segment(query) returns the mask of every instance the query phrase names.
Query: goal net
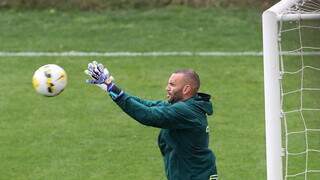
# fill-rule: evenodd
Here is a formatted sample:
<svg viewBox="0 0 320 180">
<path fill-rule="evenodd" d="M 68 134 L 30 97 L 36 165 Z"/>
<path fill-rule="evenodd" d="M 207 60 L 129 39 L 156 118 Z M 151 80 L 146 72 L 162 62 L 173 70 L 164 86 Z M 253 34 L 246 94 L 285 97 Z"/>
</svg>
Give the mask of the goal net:
<svg viewBox="0 0 320 180">
<path fill-rule="evenodd" d="M 267 161 L 267 174 L 268 180 L 276 180 L 280 179 L 295 180 L 320 180 L 320 0 L 283 0 L 263 13 L 263 43 L 264 53 L 265 97 L 266 139 Z"/>
</svg>

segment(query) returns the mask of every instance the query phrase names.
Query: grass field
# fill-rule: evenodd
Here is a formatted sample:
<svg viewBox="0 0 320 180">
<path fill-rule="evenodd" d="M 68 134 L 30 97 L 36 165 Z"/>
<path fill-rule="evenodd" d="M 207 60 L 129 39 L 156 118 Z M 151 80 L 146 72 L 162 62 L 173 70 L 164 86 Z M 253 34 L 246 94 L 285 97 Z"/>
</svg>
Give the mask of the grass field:
<svg viewBox="0 0 320 180">
<path fill-rule="evenodd" d="M 0 30 L 1 34 L 0 39 L 0 47 L 1 51 L 24 51 L 28 50 L 37 51 L 68 51 L 72 50 L 85 51 L 214 51 L 224 51 L 228 50 L 251 51 L 261 50 L 261 31 L 260 12 L 248 9 L 237 9 L 233 10 L 219 9 L 201 9 L 177 8 L 168 8 L 143 11 L 134 10 L 122 11 L 114 11 L 101 13 L 89 12 L 78 12 L 34 11 L 30 12 L 0 11 Z"/>
<path fill-rule="evenodd" d="M 84 83 L 86 77 L 83 72 L 89 62 L 97 57 L 0 57 L 0 115 L 0 179 L 14 180 L 31 179 L 108 179 L 161 180 L 165 179 L 162 161 L 157 145 L 158 129 L 142 126 L 130 118 L 117 107 L 106 94 L 96 87 L 92 87 Z M 185 8 L 169 8 L 157 10 L 139 11 L 135 10 L 114 12 L 96 13 L 34 11 L 30 12 L 0 11 L 0 51 L 47 51 L 51 52 L 76 50 L 81 51 L 137 51 L 141 52 L 150 51 L 261 51 L 260 11 L 248 10 L 201 9 L 197 10 Z M 109 69 L 120 86 L 129 93 L 148 99 L 164 99 L 167 80 L 171 73 L 178 68 L 193 68 L 199 73 L 202 82 L 201 91 L 213 94 L 215 114 L 209 120 L 211 131 L 210 147 L 216 153 L 220 180 L 245 179 L 265 179 L 265 152 L 262 57 L 173 57 L 107 57 L 99 58 Z M 31 78 L 35 69 L 44 64 L 54 63 L 63 67 L 68 74 L 69 82 L 67 89 L 59 96 L 52 98 L 43 97 L 35 93 L 31 85 Z"/>
</svg>

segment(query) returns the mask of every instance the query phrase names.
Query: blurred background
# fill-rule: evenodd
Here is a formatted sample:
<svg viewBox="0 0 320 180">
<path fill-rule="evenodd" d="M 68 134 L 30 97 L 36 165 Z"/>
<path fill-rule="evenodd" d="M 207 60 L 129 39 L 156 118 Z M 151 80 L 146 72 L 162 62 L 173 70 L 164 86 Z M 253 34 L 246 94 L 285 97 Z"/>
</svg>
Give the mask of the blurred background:
<svg viewBox="0 0 320 180">
<path fill-rule="evenodd" d="M 241 7 L 249 8 L 247 7 L 256 8 L 264 8 L 268 7 L 276 2 L 276 0 L 0 0 L 0 8 L 11 8 L 34 9 L 53 8 L 63 10 L 69 9 L 90 10 L 100 10 L 113 9 L 136 8 L 158 8 L 175 5 L 180 5 L 198 8 L 221 7 Z"/>
</svg>

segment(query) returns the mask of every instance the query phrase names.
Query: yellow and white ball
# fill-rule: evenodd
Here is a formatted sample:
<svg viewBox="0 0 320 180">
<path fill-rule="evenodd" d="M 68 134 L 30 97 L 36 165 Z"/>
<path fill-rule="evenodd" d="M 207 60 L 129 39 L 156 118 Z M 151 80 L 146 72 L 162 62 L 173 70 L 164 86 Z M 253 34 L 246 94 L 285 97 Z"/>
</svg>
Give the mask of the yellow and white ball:
<svg viewBox="0 0 320 180">
<path fill-rule="evenodd" d="M 36 70 L 34 74 L 32 79 L 32 83 L 34 88 L 38 93 L 43 95 L 46 96 L 56 96 L 58 95 L 66 88 L 67 84 L 67 75 L 64 69 L 57 65 L 53 64 L 48 64 L 42 66 Z"/>
</svg>

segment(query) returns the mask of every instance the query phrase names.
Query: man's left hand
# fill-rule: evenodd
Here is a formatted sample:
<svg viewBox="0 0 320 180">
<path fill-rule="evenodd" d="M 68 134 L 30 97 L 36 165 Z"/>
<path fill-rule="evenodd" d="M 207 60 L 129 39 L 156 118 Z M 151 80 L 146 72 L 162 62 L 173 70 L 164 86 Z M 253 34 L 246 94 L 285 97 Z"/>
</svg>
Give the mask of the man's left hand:
<svg viewBox="0 0 320 180">
<path fill-rule="evenodd" d="M 94 84 L 104 84 L 106 80 L 110 78 L 109 71 L 101 64 L 95 61 L 92 61 L 94 62 L 88 64 L 88 67 L 86 71 L 85 69 L 85 73 L 92 77 L 92 79 L 90 79 L 86 80 L 87 83 Z"/>
</svg>

